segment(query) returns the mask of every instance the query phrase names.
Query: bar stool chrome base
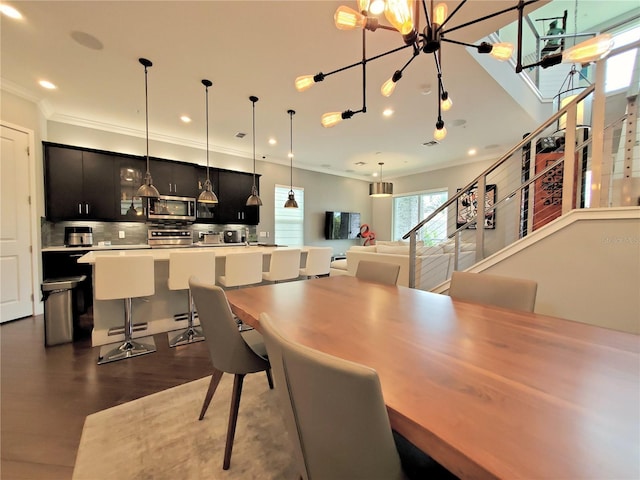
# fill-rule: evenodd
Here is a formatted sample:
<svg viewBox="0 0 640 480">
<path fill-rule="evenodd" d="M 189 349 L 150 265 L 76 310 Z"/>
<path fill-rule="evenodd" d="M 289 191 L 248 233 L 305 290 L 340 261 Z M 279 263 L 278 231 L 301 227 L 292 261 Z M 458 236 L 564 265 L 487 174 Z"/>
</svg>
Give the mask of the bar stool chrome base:
<svg viewBox="0 0 640 480">
<path fill-rule="evenodd" d="M 193 343 L 202 341 L 206 338 L 200 328 L 190 326 L 185 330 L 178 335 L 172 338 L 172 335 L 175 335 L 175 332 L 169 332 L 168 336 L 169 342 L 169 347 L 174 347 Z"/>
<path fill-rule="evenodd" d="M 98 365 L 104 364 L 133 357 L 155 352 L 156 350 L 155 343 L 153 337 L 146 337 L 142 339 L 145 343 L 131 340 L 126 340 L 121 344 L 114 348 L 113 344 L 105 345 L 101 347 L 98 359 Z"/>
</svg>

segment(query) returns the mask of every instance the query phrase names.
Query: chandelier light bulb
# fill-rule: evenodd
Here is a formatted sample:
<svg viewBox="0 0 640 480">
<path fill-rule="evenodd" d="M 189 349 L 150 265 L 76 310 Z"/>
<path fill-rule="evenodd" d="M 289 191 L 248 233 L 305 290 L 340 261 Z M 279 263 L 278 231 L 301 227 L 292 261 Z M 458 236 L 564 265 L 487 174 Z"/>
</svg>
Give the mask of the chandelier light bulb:
<svg viewBox="0 0 640 480">
<path fill-rule="evenodd" d="M 322 115 L 321 119 L 321 123 L 323 127 L 328 128 L 332 127 L 339 123 L 343 120 L 342 116 L 342 112 L 330 112 Z"/>
<path fill-rule="evenodd" d="M 303 75 L 305 76 L 300 76 L 295 79 L 295 87 L 297 91 L 302 92 L 307 90 L 313 86 L 315 82 L 313 75 Z"/>
<path fill-rule="evenodd" d="M 613 46 L 613 40 L 610 34 L 601 34 L 567 49 L 562 53 L 562 62 L 565 63 L 582 63 L 581 64 L 593 62 L 602 59 L 609 53 Z"/>
<path fill-rule="evenodd" d="M 371 4 L 369 8 L 369 12 L 373 15 L 378 15 L 384 12 L 385 4 L 384 0 L 374 0 Z"/>
<path fill-rule="evenodd" d="M 439 142 L 443 140 L 446 137 L 447 133 L 446 127 L 444 127 L 444 123 L 442 122 L 438 122 L 434 131 L 434 139 Z"/>
<path fill-rule="evenodd" d="M 358 8 L 359 11 L 364 14 L 369 11 L 370 0 L 357 0 Z"/>
<path fill-rule="evenodd" d="M 413 0 L 387 0 L 384 13 L 387 19 L 403 36 L 408 35 L 414 32 L 413 5 Z"/>
<path fill-rule="evenodd" d="M 334 18 L 335 26 L 341 30 L 352 30 L 365 27 L 366 25 L 367 17 L 346 6 L 341 6 L 335 11 Z"/>
<path fill-rule="evenodd" d="M 499 43 L 493 44 L 490 54 L 492 57 L 500 61 L 504 61 L 509 60 L 512 56 L 514 48 L 513 44 L 506 42 L 502 42 L 504 43 Z"/>
<path fill-rule="evenodd" d="M 442 97 L 441 100 L 441 107 L 442 111 L 449 111 L 452 107 L 453 103 L 450 96 L 445 92 Z"/>
<path fill-rule="evenodd" d="M 433 23 L 440 25 L 444 23 L 447 17 L 448 13 L 448 6 L 444 3 L 438 3 L 435 7 L 433 14 Z"/>
<path fill-rule="evenodd" d="M 382 85 L 381 90 L 381 94 L 386 97 L 388 97 L 392 95 L 394 91 L 396 86 L 396 82 L 392 79 L 394 78 L 390 78 Z"/>
</svg>

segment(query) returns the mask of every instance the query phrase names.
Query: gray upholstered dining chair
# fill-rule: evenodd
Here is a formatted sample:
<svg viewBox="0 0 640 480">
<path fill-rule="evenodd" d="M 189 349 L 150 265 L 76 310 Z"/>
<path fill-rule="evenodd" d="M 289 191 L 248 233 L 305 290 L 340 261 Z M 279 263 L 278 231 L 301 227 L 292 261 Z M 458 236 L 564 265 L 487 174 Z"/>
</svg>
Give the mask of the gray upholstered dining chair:
<svg viewBox="0 0 640 480">
<path fill-rule="evenodd" d="M 391 285 L 395 285 L 400 271 L 400 266 L 395 264 L 365 260 L 361 260 L 358 264 L 356 271 L 356 277 L 364 280 Z"/>
<path fill-rule="evenodd" d="M 254 329 L 240 332 L 224 292 L 221 287 L 200 282 L 196 277 L 190 277 L 189 284 L 208 348 L 213 367 L 213 374 L 204 400 L 199 419 L 203 419 L 211 400 L 224 373 L 234 374 L 233 389 L 223 464 L 224 471 L 229 468 L 243 382 L 245 374 L 266 371 L 269 387 L 273 388 L 269 362 L 266 358 L 266 350 L 260 334 Z"/>
<path fill-rule="evenodd" d="M 388 480 L 405 478 L 398 452 L 396 448 L 377 373 L 371 368 L 322 353 L 285 339 L 277 330 L 268 314 L 263 313 L 260 317 L 260 326 L 276 378 L 276 388 L 283 403 L 286 427 L 296 450 L 300 474 L 305 479 L 383 479 Z"/>
<path fill-rule="evenodd" d="M 534 311 L 537 289 L 537 282 L 531 280 L 481 273 L 454 271 L 451 278 L 449 296 L 458 300 L 491 305 L 521 311 L 530 312 Z"/>
</svg>

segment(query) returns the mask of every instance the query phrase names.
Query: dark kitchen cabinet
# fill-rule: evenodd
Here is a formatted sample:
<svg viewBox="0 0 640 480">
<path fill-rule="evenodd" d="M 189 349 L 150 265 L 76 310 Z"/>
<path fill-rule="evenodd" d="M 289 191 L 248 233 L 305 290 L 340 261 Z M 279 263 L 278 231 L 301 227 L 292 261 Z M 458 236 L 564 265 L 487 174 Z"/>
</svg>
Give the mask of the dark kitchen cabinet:
<svg viewBox="0 0 640 480">
<path fill-rule="evenodd" d="M 197 201 L 197 222 L 204 223 L 218 223 L 219 209 L 218 204 L 204 204 Z M 196 167 L 196 169 L 198 190 L 197 199 L 204 188 L 204 186 L 207 176 L 206 167 Z M 213 191 L 219 198 L 219 190 L 218 169 L 209 168 L 209 177 L 212 184 Z"/>
<path fill-rule="evenodd" d="M 255 206 L 246 206 L 247 199 L 251 193 L 253 182 L 253 175 L 245 173 L 221 170 L 218 172 L 219 178 L 219 192 L 216 192 L 219 199 L 219 216 L 215 223 L 257 225 L 259 222 L 259 207 Z M 256 185 L 259 189 L 259 179 L 256 175 Z"/>
<path fill-rule="evenodd" d="M 45 167 L 46 217 L 50 220 L 114 220 L 116 212 L 114 201 L 115 190 L 114 185 L 113 161 L 110 155 L 103 153 L 88 151 L 45 143 Z"/>
<path fill-rule="evenodd" d="M 187 197 L 197 197 L 199 193 L 198 188 L 197 168 L 196 165 L 177 162 L 159 159 L 150 159 L 150 170 L 154 185 L 162 195 L 167 195 Z"/>
<path fill-rule="evenodd" d="M 115 185 L 115 195 L 114 199 L 116 212 L 115 220 L 122 221 L 131 221 L 146 222 L 146 205 L 141 197 L 135 197 L 138 189 L 143 182 L 146 171 L 146 160 L 139 157 L 130 156 L 114 155 L 113 159 L 114 163 Z"/>
</svg>

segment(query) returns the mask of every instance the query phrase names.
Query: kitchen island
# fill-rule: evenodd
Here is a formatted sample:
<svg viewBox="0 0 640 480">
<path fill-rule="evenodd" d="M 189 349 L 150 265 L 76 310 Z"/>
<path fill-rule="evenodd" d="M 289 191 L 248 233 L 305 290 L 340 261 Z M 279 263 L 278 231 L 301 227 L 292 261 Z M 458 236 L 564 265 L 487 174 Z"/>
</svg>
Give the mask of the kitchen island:
<svg viewBox="0 0 640 480">
<path fill-rule="evenodd" d="M 155 281 L 155 293 L 152 297 L 133 298 L 133 317 L 134 327 L 133 338 L 139 338 L 175 330 L 187 329 L 187 291 L 168 290 L 169 258 L 171 252 L 184 251 L 185 247 L 177 248 L 162 248 L 127 250 L 92 250 L 78 259 L 78 263 L 94 265 L 98 256 L 127 256 L 148 255 L 154 259 Z M 93 305 L 93 317 L 92 346 L 99 346 L 124 341 L 123 327 L 124 323 L 123 300 L 96 300 L 94 294 Z M 263 253 L 263 271 L 268 270 L 271 253 L 276 247 L 254 246 L 192 246 L 188 251 L 214 251 L 216 256 L 216 276 L 225 275 L 225 256 L 230 253 L 259 250 Z M 302 246 L 301 267 L 306 261 L 306 248 Z M 145 328 L 137 328 L 135 324 L 147 323 Z M 128 275 L 125 270 L 121 275 Z M 118 278 L 112 280 L 117 282 Z"/>
</svg>

